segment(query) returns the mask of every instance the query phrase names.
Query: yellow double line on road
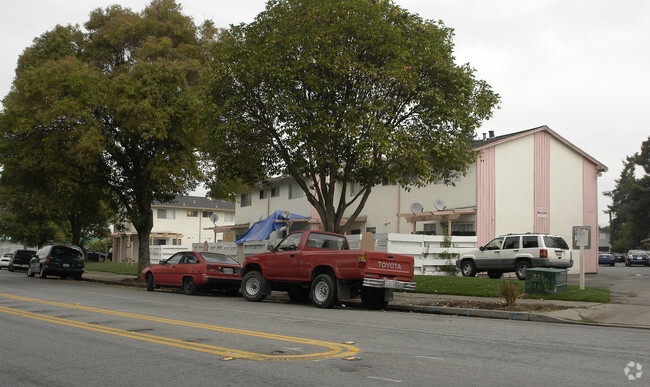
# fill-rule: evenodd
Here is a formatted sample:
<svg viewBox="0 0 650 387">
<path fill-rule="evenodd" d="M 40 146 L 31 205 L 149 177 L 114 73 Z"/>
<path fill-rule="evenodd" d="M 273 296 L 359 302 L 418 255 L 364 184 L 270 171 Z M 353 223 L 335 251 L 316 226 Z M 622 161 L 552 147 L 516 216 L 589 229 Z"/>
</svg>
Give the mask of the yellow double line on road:
<svg viewBox="0 0 650 387">
<path fill-rule="evenodd" d="M 0 297 L 54 306 L 110 315 L 154 322 L 235 334 L 267 339 L 328 348 L 325 352 L 295 355 L 271 355 L 209 345 L 118 329 L 40 314 L 20 310 L 14 308 L 0 307 L 0 312 L 33 319 L 104 333 L 160 344 L 233 358 L 261 361 L 299 361 L 329 359 L 352 356 L 361 351 L 357 348 L 348 344 L 338 343 L 293 337 L 210 325 L 116 311 L 78 305 L 69 304 L 0 293 Z"/>
</svg>

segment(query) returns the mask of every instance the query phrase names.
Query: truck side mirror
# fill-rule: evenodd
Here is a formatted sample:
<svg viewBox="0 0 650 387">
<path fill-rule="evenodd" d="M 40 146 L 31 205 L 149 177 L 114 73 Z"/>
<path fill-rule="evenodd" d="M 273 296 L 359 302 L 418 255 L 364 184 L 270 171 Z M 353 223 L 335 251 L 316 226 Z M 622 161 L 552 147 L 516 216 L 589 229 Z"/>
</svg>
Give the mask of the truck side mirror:
<svg viewBox="0 0 650 387">
<path fill-rule="evenodd" d="M 271 244 L 268 244 L 267 246 L 267 250 L 272 252 L 275 251 L 275 247 Z"/>
<path fill-rule="evenodd" d="M 485 246 L 480 246 L 479 249 L 481 251 L 485 251 Z"/>
</svg>

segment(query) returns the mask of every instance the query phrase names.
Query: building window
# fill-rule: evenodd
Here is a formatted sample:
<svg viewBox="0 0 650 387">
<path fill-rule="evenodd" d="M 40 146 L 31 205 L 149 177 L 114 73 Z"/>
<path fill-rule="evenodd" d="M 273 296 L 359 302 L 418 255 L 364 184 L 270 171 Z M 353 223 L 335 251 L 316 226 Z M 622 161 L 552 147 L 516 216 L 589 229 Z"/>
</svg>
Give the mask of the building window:
<svg viewBox="0 0 650 387">
<path fill-rule="evenodd" d="M 434 223 L 426 223 L 424 224 L 423 225 L 423 230 L 425 235 L 436 235 L 436 224 Z"/>
<path fill-rule="evenodd" d="M 167 244 L 167 240 L 162 238 L 154 238 L 153 243 L 153 245 L 157 245 L 155 246 L 161 245 L 165 245 Z"/>
<path fill-rule="evenodd" d="M 376 234 L 376 227 L 367 227 L 366 230 L 366 232 L 373 233 L 371 234 Z"/>
<path fill-rule="evenodd" d="M 358 183 L 350 182 L 349 185 L 350 196 L 355 196 L 359 191 L 360 186 Z"/>
<path fill-rule="evenodd" d="M 159 209 L 157 211 L 157 218 L 160 219 L 175 219 L 175 210 Z"/>
<path fill-rule="evenodd" d="M 268 192 L 265 190 L 260 190 L 259 193 L 259 199 L 262 200 L 267 198 L 268 196 Z"/>
<path fill-rule="evenodd" d="M 452 223 L 452 235 L 467 236 L 472 236 L 476 235 L 475 229 L 474 227 L 474 223 Z"/>
<path fill-rule="evenodd" d="M 391 183 L 389 179 L 387 178 L 383 178 L 382 181 L 382 185 L 384 186 L 391 185 Z"/>
<path fill-rule="evenodd" d="M 187 213 L 187 217 L 198 217 L 198 211 L 196 210 L 188 210 Z"/>
<path fill-rule="evenodd" d="M 205 218 L 209 218 L 215 213 L 212 211 L 203 211 L 202 213 L 202 217 Z"/>
<path fill-rule="evenodd" d="M 295 183 L 291 183 L 293 184 L 289 184 L 289 199 L 293 199 L 303 197 L 304 193 L 300 187 Z"/>
<path fill-rule="evenodd" d="M 242 208 L 243 207 L 251 206 L 251 198 L 250 194 L 246 193 L 247 194 L 241 194 L 240 200 L 240 204 Z"/>
<path fill-rule="evenodd" d="M 178 239 L 174 238 L 172 240 L 172 245 L 176 245 L 180 246 L 182 241 L 182 239 Z"/>
<path fill-rule="evenodd" d="M 271 197 L 279 197 L 280 195 L 280 191 L 279 187 L 274 187 L 272 188 L 271 189 Z"/>
<path fill-rule="evenodd" d="M 361 234 L 361 230 L 359 229 L 352 229 L 354 230 L 350 230 L 350 235 L 359 235 Z"/>
</svg>

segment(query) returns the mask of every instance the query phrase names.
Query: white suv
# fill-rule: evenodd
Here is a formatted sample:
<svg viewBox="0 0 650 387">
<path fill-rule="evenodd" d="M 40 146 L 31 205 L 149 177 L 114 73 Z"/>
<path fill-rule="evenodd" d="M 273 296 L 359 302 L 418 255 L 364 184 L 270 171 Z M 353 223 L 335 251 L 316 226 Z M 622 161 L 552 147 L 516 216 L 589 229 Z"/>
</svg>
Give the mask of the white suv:
<svg viewBox="0 0 650 387">
<path fill-rule="evenodd" d="M 524 234 L 510 234 L 497 237 L 484 246 L 464 254 L 457 260 L 456 265 L 464 276 L 474 276 L 478 273 L 487 271 L 489 278 L 500 278 L 506 272 L 515 272 L 520 281 L 526 279 L 526 269 L 536 267 L 563 268 L 569 268 L 573 266 L 572 253 L 566 242 L 562 237 L 544 234 L 532 233 Z"/>
</svg>

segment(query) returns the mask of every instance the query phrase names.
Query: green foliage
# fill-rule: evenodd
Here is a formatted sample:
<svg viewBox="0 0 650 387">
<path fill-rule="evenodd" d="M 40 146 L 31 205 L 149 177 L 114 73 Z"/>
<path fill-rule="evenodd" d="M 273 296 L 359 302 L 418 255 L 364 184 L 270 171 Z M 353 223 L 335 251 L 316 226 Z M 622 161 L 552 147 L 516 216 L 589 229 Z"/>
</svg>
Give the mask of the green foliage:
<svg viewBox="0 0 650 387">
<path fill-rule="evenodd" d="M 503 298 L 508 306 L 514 306 L 516 303 L 518 298 L 521 293 L 521 288 L 519 282 L 514 280 L 504 280 L 499 282 L 498 291 L 499 297 Z"/>
<path fill-rule="evenodd" d="M 450 253 L 447 249 L 438 255 L 440 259 L 445 259 L 446 263 L 440 267 L 440 270 L 450 276 L 454 276 L 458 274 L 459 270 L 456 266 L 455 262 L 457 258 L 457 254 Z M 442 247 L 450 248 L 452 245 L 452 237 L 444 230 L 444 234 L 443 238 Z"/>
<path fill-rule="evenodd" d="M 238 189 L 252 186 L 272 176 L 288 175 L 294 178 L 319 214 L 326 230 L 343 232 L 348 229 L 363 207 L 372 188 L 385 178 L 406 186 L 419 186 L 435 181 L 449 182 L 476 159 L 470 143 L 481 121 L 490 117 L 499 99 L 488 84 L 475 78 L 473 68 L 454 63 L 452 31 L 441 23 L 421 19 L 389 1 L 345 0 L 274 0 L 249 25 L 237 25 L 222 33 L 210 52 L 212 58 L 207 75 L 202 119 L 209 133 L 204 148 L 211 171 L 210 189 L 214 193 L 235 195 Z M 357 183 L 362 189 L 351 197 L 347 190 L 348 183 Z M 340 227 L 345 212 L 348 221 Z"/>
<path fill-rule="evenodd" d="M 612 214 L 611 230 L 613 251 L 627 251 L 631 249 L 650 249 L 650 137 L 640 145 L 642 151 L 626 158 L 623 170 L 614 190 L 604 193 L 612 199 L 612 204 L 608 207 Z M 640 170 L 645 172 L 639 178 L 637 174 Z"/>
<path fill-rule="evenodd" d="M 201 177 L 196 150 L 202 135 L 198 122 L 200 76 L 207 51 L 205 46 L 214 36 L 214 27 L 207 23 L 200 30 L 207 35 L 201 38 L 191 18 L 182 14 L 180 5 L 171 0 L 153 0 L 140 14 L 116 5 L 93 11 L 86 25 L 87 34 L 72 26 L 59 26 L 37 38 L 19 59 L 12 91 L 3 101 L 5 109 L 0 116 L 0 158 L 4 168 L 2 187 L 21 179 L 16 201 L 40 206 L 29 213 L 60 225 L 65 218 L 74 241 L 93 236 L 105 237 L 108 215 L 116 213 L 116 201 L 138 232 L 140 270 L 149 264 L 149 236 L 153 222 L 151 205 L 154 200 L 166 201 L 195 187 Z"/>
</svg>

